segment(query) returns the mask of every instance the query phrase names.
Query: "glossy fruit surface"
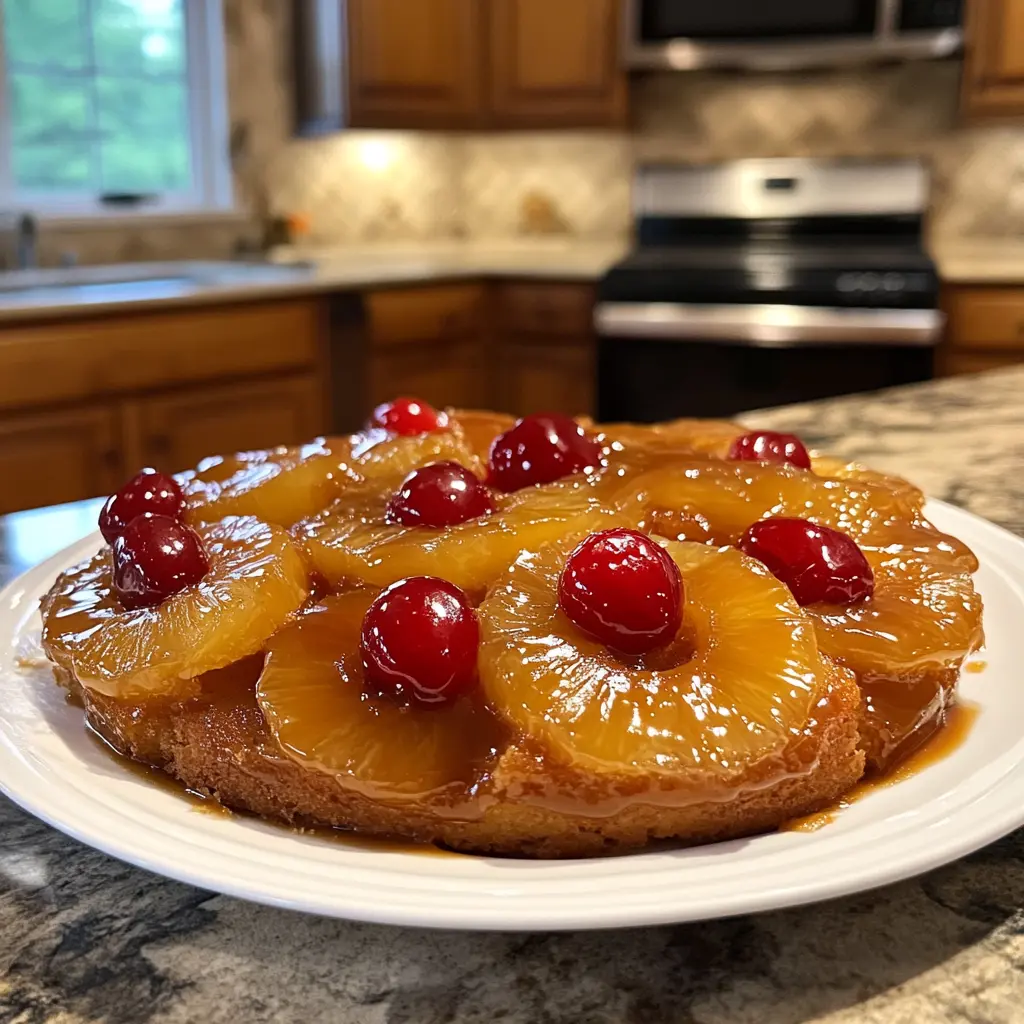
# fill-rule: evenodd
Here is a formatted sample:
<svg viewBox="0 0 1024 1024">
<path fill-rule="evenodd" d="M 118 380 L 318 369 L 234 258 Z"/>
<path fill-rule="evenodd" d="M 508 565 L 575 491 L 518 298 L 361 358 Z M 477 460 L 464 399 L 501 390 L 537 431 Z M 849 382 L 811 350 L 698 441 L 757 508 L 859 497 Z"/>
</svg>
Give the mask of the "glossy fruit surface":
<svg viewBox="0 0 1024 1024">
<path fill-rule="evenodd" d="M 494 756 L 504 730 L 496 716 L 484 707 L 476 691 L 460 699 L 424 708 L 395 700 L 393 694 L 374 694 L 365 684 L 359 637 L 366 612 L 377 595 L 373 590 L 363 589 L 325 598 L 275 635 L 267 644 L 267 660 L 257 686 L 256 697 L 270 730 L 284 754 L 303 765 L 332 775 L 340 786 L 386 801 L 423 800 L 458 803 Z"/>
<path fill-rule="evenodd" d="M 420 399 L 408 397 L 400 397 L 376 407 L 371 415 L 370 426 L 380 427 L 395 435 L 410 436 L 444 430 L 448 425 L 448 416 Z"/>
<path fill-rule="evenodd" d="M 812 625 L 784 586 L 760 565 L 732 548 L 715 549 L 696 544 L 669 544 L 667 551 L 679 568 L 686 594 L 678 658 L 663 660 L 661 650 L 630 665 L 610 655 L 606 646 L 581 633 L 558 610 L 558 580 L 570 547 L 561 542 L 522 556 L 479 607 L 482 635 L 479 665 L 483 689 L 490 702 L 514 727 L 571 764 L 617 775 L 674 773 L 691 768 L 709 789 L 782 750 L 804 725 L 830 674 L 818 654 Z"/>
<path fill-rule="evenodd" d="M 315 570 L 336 588 L 353 583 L 383 587 L 409 576 L 438 576 L 477 596 L 526 549 L 534 550 L 569 533 L 580 534 L 618 525 L 635 525 L 635 520 L 613 511 L 594 488 L 576 478 L 568 478 L 540 487 L 524 489 L 509 495 L 494 495 L 496 512 L 441 529 L 388 523 L 385 512 L 391 495 L 373 483 L 350 488 L 326 511 L 297 524 L 294 531 L 307 548 Z"/>
<path fill-rule="evenodd" d="M 169 517 L 147 514 L 133 518 L 113 544 L 113 582 L 118 598 L 126 609 L 150 607 L 160 604 L 172 595 L 198 583 L 210 568 L 199 537 L 189 526 Z"/>
<path fill-rule="evenodd" d="M 679 569 L 663 547 L 646 535 L 632 530 L 618 528 L 590 535 L 577 546 L 568 557 L 559 579 L 559 606 L 572 622 L 589 635 L 613 649 L 629 655 L 641 655 L 669 643 L 674 639 L 682 618 L 683 590 Z"/>
<path fill-rule="evenodd" d="M 490 483 L 507 493 L 532 485 L 548 483 L 598 465 L 600 461 L 600 448 L 571 417 L 557 413 L 531 415 L 523 418 L 510 430 L 497 437 L 492 444 L 489 459 Z"/>
<path fill-rule="evenodd" d="M 411 472 L 388 502 L 384 518 L 388 523 L 439 529 L 460 524 L 494 511 L 495 505 L 491 494 L 485 485 L 469 470 L 452 460 L 431 464 Z"/>
<path fill-rule="evenodd" d="M 49 659 L 70 672 L 88 689 L 121 699 L 146 699 L 157 696 L 187 696 L 197 691 L 197 676 L 229 665 L 261 650 L 268 637 L 282 627 L 305 601 L 309 592 L 307 564 L 297 545 L 284 530 L 250 517 L 228 517 L 216 523 L 195 526 L 210 567 L 203 579 L 155 606 L 126 609 L 115 592 L 111 553 L 106 550 L 62 573 L 42 602 L 42 645 Z"/>
<path fill-rule="evenodd" d="M 431 577 L 413 577 L 392 584 L 372 602 L 363 620 L 360 646 L 365 676 L 370 688 L 383 694 L 392 694 L 412 703 L 430 705 L 451 702 L 471 690 L 477 684 L 477 655 L 479 643 L 479 627 L 475 613 L 464 593 L 450 582 Z"/>
<path fill-rule="evenodd" d="M 734 440 L 729 448 L 727 459 L 734 460 L 771 462 L 791 465 L 804 469 L 811 469 L 811 462 L 809 453 L 799 438 L 794 435 L 772 431 L 759 431 L 742 435 Z"/>
<path fill-rule="evenodd" d="M 111 545 L 133 519 L 146 513 L 174 518 L 180 518 L 184 511 L 185 501 L 181 488 L 174 478 L 146 467 L 109 498 L 99 514 L 99 528 L 106 542 Z"/>
<path fill-rule="evenodd" d="M 342 464 L 343 455 L 335 453 L 324 439 L 320 438 L 306 444 L 207 457 L 195 469 L 178 475 L 187 504 L 185 518 L 192 523 L 217 521 L 228 515 L 252 515 L 266 522 L 288 527 L 304 516 L 312 514 L 326 507 L 354 478 Z M 347 446 L 341 449 L 347 455 Z"/>
<path fill-rule="evenodd" d="M 787 584 L 800 605 L 827 603 L 847 605 L 870 597 L 874 589 L 873 572 L 865 556 L 854 540 L 839 531 L 798 518 L 778 517 L 760 521 L 750 526 L 739 540 L 738 547 L 747 554 L 761 561 L 778 579 Z"/>
</svg>

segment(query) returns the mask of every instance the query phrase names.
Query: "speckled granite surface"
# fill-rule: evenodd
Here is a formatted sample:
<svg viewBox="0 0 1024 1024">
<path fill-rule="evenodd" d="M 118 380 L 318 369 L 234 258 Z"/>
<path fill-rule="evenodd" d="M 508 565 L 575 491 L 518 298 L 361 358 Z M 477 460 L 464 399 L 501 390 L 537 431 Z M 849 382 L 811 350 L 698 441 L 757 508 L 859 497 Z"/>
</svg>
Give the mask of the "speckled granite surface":
<svg viewBox="0 0 1024 1024">
<path fill-rule="evenodd" d="M 1024 830 L 966 859 L 913 881 L 816 907 L 712 923 L 607 933 L 486 935 L 414 931 L 317 919 L 242 903 L 157 878 L 92 852 L 0 801 L 0 1020 L 12 1024 L 222 1024 L 277 1022 L 380 1024 L 609 1024 L 1018 1024 L 1024 1020 Z M 749 422 L 795 429 L 815 444 L 908 475 L 940 496 L 1024 533 L 1024 371 L 953 380 L 868 398 L 855 398 L 749 416 Z M 25 524 L 0 523 L 0 549 L 12 565 L 25 549 Z M 71 540 L 82 517 L 67 515 L 63 533 L 49 521 L 46 540 L 56 548 Z"/>
</svg>

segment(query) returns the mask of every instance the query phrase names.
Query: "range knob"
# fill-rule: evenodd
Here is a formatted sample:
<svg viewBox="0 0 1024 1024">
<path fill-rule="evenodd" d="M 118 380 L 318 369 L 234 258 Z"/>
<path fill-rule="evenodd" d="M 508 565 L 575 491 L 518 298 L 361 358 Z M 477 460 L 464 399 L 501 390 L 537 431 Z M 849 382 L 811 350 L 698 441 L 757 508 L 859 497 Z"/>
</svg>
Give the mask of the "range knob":
<svg viewBox="0 0 1024 1024">
<path fill-rule="evenodd" d="M 882 285 L 885 290 L 889 292 L 896 292 L 905 290 L 907 285 L 907 281 L 904 275 L 899 273 L 886 273 L 882 280 Z"/>
</svg>

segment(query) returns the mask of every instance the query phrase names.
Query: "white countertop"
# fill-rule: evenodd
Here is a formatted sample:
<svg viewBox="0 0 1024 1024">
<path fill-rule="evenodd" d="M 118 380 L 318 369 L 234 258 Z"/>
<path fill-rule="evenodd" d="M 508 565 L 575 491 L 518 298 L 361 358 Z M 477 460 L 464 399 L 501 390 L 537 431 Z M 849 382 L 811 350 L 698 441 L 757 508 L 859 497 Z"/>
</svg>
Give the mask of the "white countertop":
<svg viewBox="0 0 1024 1024">
<path fill-rule="evenodd" d="M 135 279 L 128 284 L 99 285 L 90 279 L 107 268 L 75 268 L 78 287 L 39 287 L 53 272 L 27 272 L 0 278 L 0 321 L 88 315 L 160 307 L 242 301 L 458 279 L 485 277 L 577 281 L 597 281 L 627 250 L 628 242 L 533 240 L 520 242 L 452 242 L 279 249 L 271 256 L 282 268 L 206 263 L 191 264 L 204 271 L 194 280 L 179 279 L 183 263 L 138 264 L 116 269 Z M 15 282 L 34 287 L 31 291 L 9 290 Z M 285 265 L 300 263 L 307 266 L 293 266 L 290 273 Z"/>
</svg>

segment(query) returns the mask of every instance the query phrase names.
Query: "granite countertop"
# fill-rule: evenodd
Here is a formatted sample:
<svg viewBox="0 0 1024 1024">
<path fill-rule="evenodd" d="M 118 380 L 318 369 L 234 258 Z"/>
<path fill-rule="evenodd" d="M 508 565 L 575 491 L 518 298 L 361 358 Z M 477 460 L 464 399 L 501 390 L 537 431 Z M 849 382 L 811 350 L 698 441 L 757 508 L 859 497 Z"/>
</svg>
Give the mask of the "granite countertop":
<svg viewBox="0 0 1024 1024">
<path fill-rule="evenodd" d="M 104 284 L 101 276 L 111 268 L 83 267 L 66 272 L 78 282 L 78 287 L 37 287 L 52 282 L 59 271 L 0 273 L 0 322 L 59 317 L 103 315 L 109 312 L 255 300 L 471 278 L 535 279 L 590 282 L 598 280 L 626 251 L 627 241 L 534 239 L 520 241 L 415 243 L 332 247 L 283 248 L 271 253 L 272 265 L 190 261 L 122 265 L 113 272 L 130 280 Z"/>
<path fill-rule="evenodd" d="M 815 906 L 717 922 L 613 932 L 553 934 L 478 934 L 420 931 L 326 920 L 240 902 L 155 877 L 83 847 L 0 800 L 0 1020 L 21 1024 L 222 1024 L 277 1022 L 376 1024 L 620 1024 L 1019 1024 L 1024 1018 L 1024 829 L 945 869 L 877 891 Z M 1024 369 L 749 415 L 749 423 L 791 429 L 821 447 L 909 476 L 935 494 L 1024 534 Z M 89 530 L 96 503 L 0 520 L 0 561 L 6 551 L 7 568 L 42 557 Z"/>
</svg>

